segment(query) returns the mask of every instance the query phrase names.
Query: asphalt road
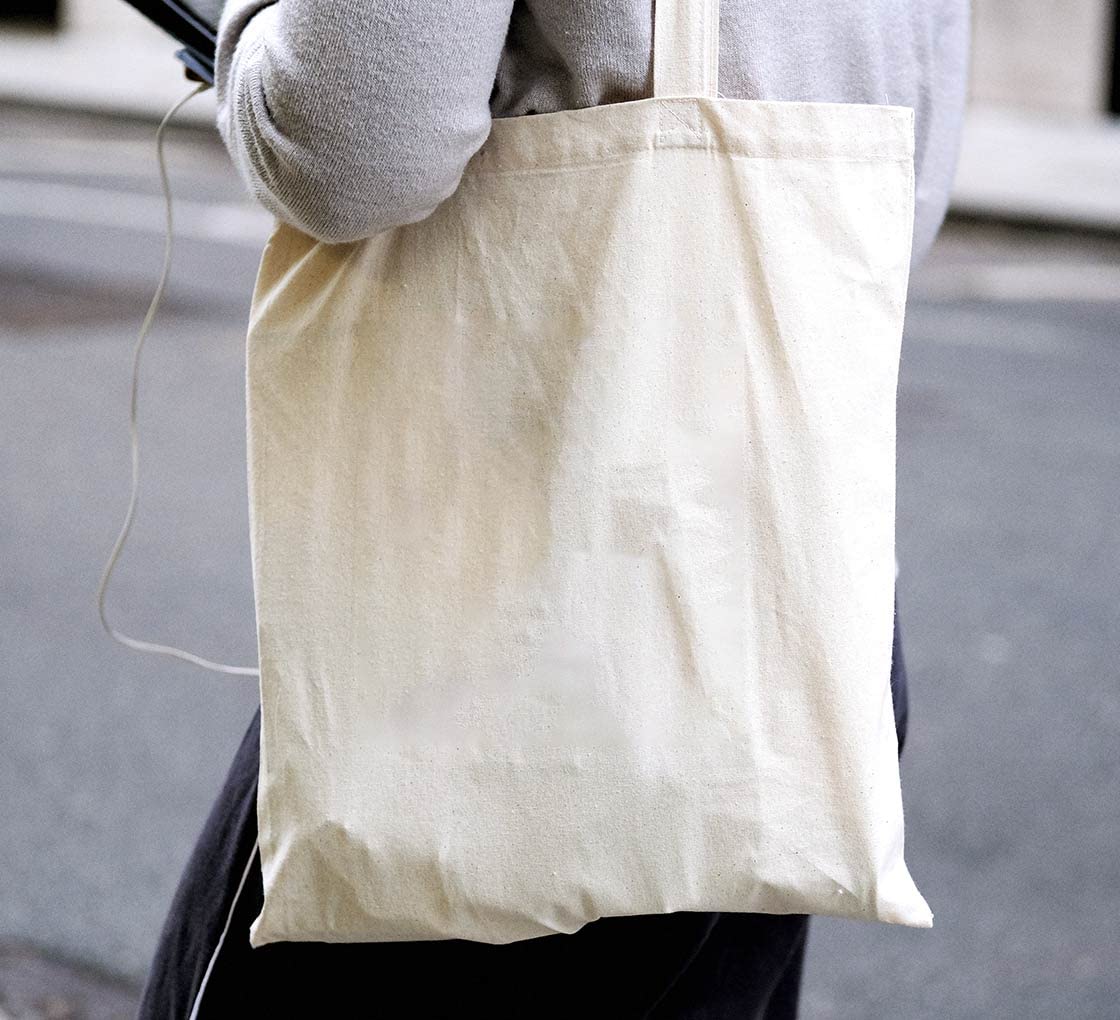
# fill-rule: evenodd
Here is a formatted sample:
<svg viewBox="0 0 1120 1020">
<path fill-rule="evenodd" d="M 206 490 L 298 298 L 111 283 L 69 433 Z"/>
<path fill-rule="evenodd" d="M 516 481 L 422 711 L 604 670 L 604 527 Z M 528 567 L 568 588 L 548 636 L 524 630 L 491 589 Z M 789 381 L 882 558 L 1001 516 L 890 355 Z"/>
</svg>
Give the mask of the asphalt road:
<svg viewBox="0 0 1120 1020">
<path fill-rule="evenodd" d="M 1120 1018 L 1120 284 L 1120 243 L 960 226 L 948 230 L 913 285 L 900 387 L 898 555 L 901 627 L 911 682 L 911 729 L 903 763 L 908 864 L 936 914 L 932 931 L 814 918 L 804 996 L 806 1018 L 1065 1018 Z M 81 960 L 135 983 L 141 979 L 177 875 L 256 701 L 255 681 L 211 676 L 184 664 L 137 655 L 113 643 L 99 629 L 93 595 L 127 503 L 127 391 L 132 341 L 157 274 L 162 222 L 149 126 L 0 109 L 0 856 L 0 942 L 42 948 L 55 957 Z M 146 351 L 141 391 L 142 485 L 138 519 L 109 597 L 110 615 L 121 630 L 249 665 L 255 654 L 244 475 L 243 330 L 257 257 L 270 221 L 246 201 L 213 136 L 184 130 L 170 146 L 181 230 L 169 299 Z"/>
</svg>

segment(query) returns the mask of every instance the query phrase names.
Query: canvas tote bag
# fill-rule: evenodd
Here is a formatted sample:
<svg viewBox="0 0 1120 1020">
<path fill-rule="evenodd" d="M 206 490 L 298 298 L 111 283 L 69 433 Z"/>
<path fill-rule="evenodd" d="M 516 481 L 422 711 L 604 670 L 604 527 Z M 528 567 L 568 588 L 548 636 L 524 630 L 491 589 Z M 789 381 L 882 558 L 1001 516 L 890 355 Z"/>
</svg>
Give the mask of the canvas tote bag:
<svg viewBox="0 0 1120 1020">
<path fill-rule="evenodd" d="M 498 943 L 573 931 L 599 916 L 694 910 L 826 914 L 929 927 L 932 915 L 904 865 L 902 801 L 889 682 L 893 624 L 896 383 L 913 222 L 912 110 L 891 106 L 731 100 L 717 94 L 718 12 L 715 0 L 661 0 L 655 13 L 653 98 L 497 121 L 453 194 L 425 219 L 352 244 L 325 245 L 281 223 L 264 251 L 246 339 L 249 481 L 262 714 L 258 817 L 264 905 L 249 935 L 254 946 L 283 940 L 370 941 L 458 938 Z"/>
</svg>

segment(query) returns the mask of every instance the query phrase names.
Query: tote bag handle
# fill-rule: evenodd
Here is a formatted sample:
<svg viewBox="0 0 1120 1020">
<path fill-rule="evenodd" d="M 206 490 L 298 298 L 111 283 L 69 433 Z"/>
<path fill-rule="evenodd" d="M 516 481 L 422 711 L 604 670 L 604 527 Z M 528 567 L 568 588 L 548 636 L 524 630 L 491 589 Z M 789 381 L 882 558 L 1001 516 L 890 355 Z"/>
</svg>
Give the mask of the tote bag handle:
<svg viewBox="0 0 1120 1020">
<path fill-rule="evenodd" d="M 719 0 L 656 0 L 653 13 L 653 35 L 654 97 L 693 96 L 717 97 L 719 46 Z"/>
</svg>

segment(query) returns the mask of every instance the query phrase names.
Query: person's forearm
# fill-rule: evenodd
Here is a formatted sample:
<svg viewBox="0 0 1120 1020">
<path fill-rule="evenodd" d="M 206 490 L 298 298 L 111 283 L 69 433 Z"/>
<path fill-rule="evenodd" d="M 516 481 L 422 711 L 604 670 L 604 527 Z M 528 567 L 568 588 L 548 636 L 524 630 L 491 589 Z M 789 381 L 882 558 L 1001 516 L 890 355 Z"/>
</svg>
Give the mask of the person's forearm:
<svg viewBox="0 0 1120 1020">
<path fill-rule="evenodd" d="M 444 0 L 401 0 L 379 3 L 362 0 L 233 0 L 224 10 L 220 24 L 216 68 L 219 131 L 246 186 L 273 214 L 321 240 L 335 243 L 367 237 L 394 226 L 423 219 L 455 190 L 467 161 L 486 139 L 490 124 L 489 98 L 508 24 L 512 0 L 473 0 L 469 3 L 448 3 Z"/>
</svg>

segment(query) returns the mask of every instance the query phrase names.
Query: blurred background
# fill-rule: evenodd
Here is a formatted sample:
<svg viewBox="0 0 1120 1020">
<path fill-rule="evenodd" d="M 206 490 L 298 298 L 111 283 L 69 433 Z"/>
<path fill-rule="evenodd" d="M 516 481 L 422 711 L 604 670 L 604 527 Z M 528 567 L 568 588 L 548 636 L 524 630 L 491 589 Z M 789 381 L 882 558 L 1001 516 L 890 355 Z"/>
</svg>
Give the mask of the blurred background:
<svg viewBox="0 0 1120 1020">
<path fill-rule="evenodd" d="M 900 620 L 912 700 L 910 734 L 902 763 L 909 866 L 937 916 L 930 932 L 816 917 L 812 922 L 802 1015 L 813 1018 L 1120 1018 L 1120 120 L 1117 0 L 975 0 L 971 102 L 951 216 L 931 257 L 913 277 L 900 384 L 898 526 Z M 0 1020 L 130 1017 L 175 882 L 257 700 L 256 684 L 125 651 L 100 632 L 93 594 L 128 501 L 128 378 L 133 339 L 157 277 L 164 225 L 153 146 L 154 122 L 186 89 L 169 40 L 113 0 L 8 0 L 0 12 L 0 795 Z M 176 260 L 167 300 L 145 353 L 141 387 L 142 483 L 137 523 L 111 589 L 110 614 L 127 632 L 187 647 L 227 662 L 253 664 L 255 655 L 244 467 L 243 338 L 250 293 L 269 218 L 246 199 L 213 129 L 212 94 L 186 107 L 168 145 L 178 214 Z"/>
</svg>

